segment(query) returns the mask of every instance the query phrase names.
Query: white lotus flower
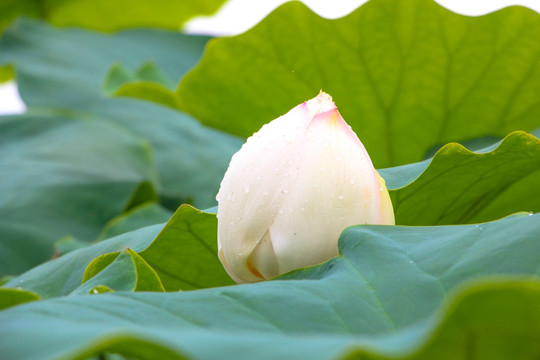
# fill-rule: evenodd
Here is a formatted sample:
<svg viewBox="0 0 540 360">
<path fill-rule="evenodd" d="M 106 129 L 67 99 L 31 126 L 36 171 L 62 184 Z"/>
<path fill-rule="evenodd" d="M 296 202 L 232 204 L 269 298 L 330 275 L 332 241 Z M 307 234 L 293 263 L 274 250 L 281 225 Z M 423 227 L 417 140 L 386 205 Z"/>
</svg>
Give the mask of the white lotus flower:
<svg viewBox="0 0 540 360">
<path fill-rule="evenodd" d="M 261 281 L 303 267 L 323 262 L 338 255 L 337 241 L 340 234 L 347 226 L 362 224 L 394 224 L 393 208 L 384 181 L 374 168 L 364 147 L 356 135 L 343 119 L 328 94 L 321 92 L 318 96 L 294 108 L 286 114 L 265 125 L 249 139 L 233 157 L 222 182 L 218 195 L 218 240 L 219 258 L 230 276 L 238 283 Z"/>
</svg>

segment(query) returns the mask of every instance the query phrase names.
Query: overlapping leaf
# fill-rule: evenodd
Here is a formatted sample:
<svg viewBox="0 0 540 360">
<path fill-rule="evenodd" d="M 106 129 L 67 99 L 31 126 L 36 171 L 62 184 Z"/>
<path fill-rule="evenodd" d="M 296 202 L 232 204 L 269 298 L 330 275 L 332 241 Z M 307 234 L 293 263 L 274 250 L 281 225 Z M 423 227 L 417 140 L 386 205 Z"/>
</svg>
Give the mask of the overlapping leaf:
<svg viewBox="0 0 540 360">
<path fill-rule="evenodd" d="M 136 252 L 128 248 L 121 252 L 111 253 L 98 257 L 87 266 L 83 277 L 81 286 L 73 290 L 72 294 L 77 295 L 91 294 L 100 288 L 105 287 L 109 291 L 165 291 L 158 275 L 153 268 L 148 265 Z"/>
<path fill-rule="evenodd" d="M 211 126 L 246 137 L 268 122 L 300 103 L 315 96 L 320 88 L 333 96 L 342 115 L 358 134 L 377 168 L 400 165 L 421 160 L 429 149 L 436 145 L 490 135 L 504 136 L 515 130 L 530 130 L 539 126 L 540 104 L 540 15 L 526 8 L 512 7 L 481 17 L 467 17 L 455 14 L 441 7 L 432 0 L 371 0 L 348 16 L 335 20 L 322 19 L 298 2 L 287 3 L 276 10 L 254 28 L 239 36 L 212 40 L 198 66 L 181 81 L 178 96 L 181 108 Z"/>
<path fill-rule="evenodd" d="M 121 284 L 130 288 L 141 282 L 153 282 L 152 274 L 141 276 L 132 265 L 138 258 L 130 253 L 125 253 L 121 262 L 113 265 L 118 254 L 128 248 L 135 252 L 159 277 L 166 291 L 188 290 L 233 284 L 217 258 L 216 228 L 217 224 L 215 215 L 199 211 L 187 205 L 180 207 L 166 225 L 153 225 L 120 235 L 85 248 L 73 251 L 55 260 L 41 265 L 11 280 L 3 286 L 10 288 L 20 288 L 35 292 L 44 298 L 68 295 L 80 287 L 87 271 L 94 274 L 100 273 L 96 269 L 104 270 L 109 264 L 115 267 L 103 275 L 107 283 L 98 283 L 97 278 L 90 288 L 84 287 L 85 290 L 91 290 L 92 286 L 105 285 L 113 290 Z M 127 267 L 130 271 L 118 271 L 119 267 Z M 102 257 L 98 263 L 93 263 L 98 257 Z M 112 286 L 111 282 L 117 285 Z"/>
<path fill-rule="evenodd" d="M 450 306 L 450 312 L 440 328 L 434 331 L 437 309 L 450 299 L 447 294 L 464 282 L 484 276 L 509 275 L 536 276 L 540 262 L 536 255 L 540 250 L 536 235 L 540 230 L 539 215 L 524 215 L 479 225 L 428 227 L 362 226 L 348 228 L 339 240 L 342 256 L 321 265 L 291 273 L 278 280 L 255 284 L 167 294 L 125 293 L 80 296 L 39 301 L 0 312 L 0 353 L 12 358 L 37 358 L 46 359 L 89 356 L 104 351 L 115 351 L 144 359 L 157 357 L 210 359 L 227 357 L 236 359 L 267 358 L 295 359 L 301 357 L 312 359 L 340 358 L 351 352 L 365 358 L 392 358 L 413 352 L 410 358 L 464 359 L 472 350 L 476 357 L 502 359 L 514 354 L 518 345 L 524 360 L 538 357 L 539 326 L 535 319 L 540 319 L 540 287 L 537 282 L 503 282 L 473 287 Z M 31 347 L 26 345 L 27 336 L 36 338 Z"/>
<path fill-rule="evenodd" d="M 434 218 L 440 218 L 439 222 L 450 221 L 444 216 L 452 203 L 459 204 L 451 215 L 463 222 L 471 222 L 484 215 L 490 221 L 518 211 L 538 211 L 540 207 L 538 202 L 539 182 L 534 181 L 538 176 L 540 157 L 540 141 L 532 135 L 518 132 L 507 137 L 498 147 L 494 146 L 479 153 L 472 153 L 456 144 L 448 145 L 439 152 L 432 161 L 409 165 L 381 171 L 387 182 L 393 196 L 398 224 L 435 224 Z M 216 258 L 216 218 L 182 207 L 155 242 L 140 255 L 159 273 L 166 290 L 205 288 L 227 284 L 229 280 Z M 61 294 L 57 292 L 41 293 L 38 289 L 50 282 L 61 283 L 67 281 L 48 276 L 49 272 L 62 273 L 56 266 L 72 271 L 71 257 L 66 257 L 22 276 L 7 286 L 18 286 L 24 283 L 23 287 L 46 296 L 53 296 Z M 86 261 L 77 266 L 84 267 L 96 256 L 120 250 L 124 247 L 122 239 L 120 247 L 113 250 L 100 244 L 80 252 Z M 137 239 L 146 231 L 127 234 L 127 238 Z M 146 248 L 155 236 L 143 236 Z M 502 201 L 512 205 L 503 207 L 495 206 Z M 126 237 L 108 241 L 111 244 Z M 529 182 L 531 186 L 522 186 L 523 182 Z M 127 217 L 136 224 L 138 220 Z M 469 211 L 474 205 L 476 212 Z M 528 203 L 519 200 L 528 198 Z M 73 287 L 63 285 L 64 289 Z M 485 199 L 483 204 L 479 199 Z"/>
<path fill-rule="evenodd" d="M 36 300 L 40 299 L 40 296 L 34 293 L 24 290 L 20 289 L 8 288 L 0 288 L 0 310 L 3 310 L 9 307 Z"/>
<path fill-rule="evenodd" d="M 500 143 L 474 153 L 455 143 L 444 146 L 432 159 L 419 163 L 381 170 L 381 175 L 385 178 L 392 197 L 397 223 L 411 225 L 429 225 L 470 223 L 494 220 L 519 211 L 540 212 L 540 140 L 533 135 L 522 132 L 516 132 L 509 135 Z"/>
<path fill-rule="evenodd" d="M 237 38 L 215 40 L 201 64 L 174 93 L 175 83 L 197 60 L 207 40 L 167 32 L 140 30 L 105 36 L 75 29 L 57 30 L 32 21 L 19 21 L 0 42 L 0 62 L 17 66 L 22 96 L 29 106 L 30 116 L 0 119 L 0 152 L 5 176 L 0 186 L 9 201 L 0 204 L 1 225 L 26 236 L 50 236 L 49 244 L 61 237 L 65 254 L 5 283 L 0 295 L 0 319 L 0 358 L 84 358 L 110 352 L 138 358 L 328 359 L 332 358 L 491 359 L 537 359 L 540 355 L 540 288 L 538 284 L 540 215 L 519 214 L 487 224 L 428 227 L 357 226 L 347 229 L 340 239 L 341 256 L 320 265 L 296 271 L 275 280 L 252 285 L 218 287 L 232 284 L 216 256 L 216 216 L 184 205 L 163 225 L 170 215 L 163 205 L 173 209 L 183 200 L 210 207 L 227 162 L 241 140 L 203 127 L 191 118 L 157 104 L 113 96 L 132 96 L 170 106 L 187 108 L 213 126 L 244 136 L 323 88 L 333 94 L 345 118 L 354 126 L 379 166 L 421 160 L 429 150 L 449 140 L 483 139 L 505 135 L 511 130 L 538 127 L 540 16 L 518 8 L 475 19 L 453 15 L 430 1 L 373 0 L 347 18 L 333 21 L 320 19 L 298 3 L 285 5 L 252 31 Z M 473 153 L 456 144 L 444 145 L 430 161 L 381 170 L 392 193 L 398 224 L 445 224 L 493 220 L 517 211 L 540 210 L 540 141 L 532 135 L 516 131 L 498 144 Z M 486 277 L 505 276 L 501 281 L 475 283 L 456 296 L 448 295 L 464 283 Z M 98 237 L 107 240 L 76 250 L 82 241 Z M 88 3 L 82 0 L 67 3 L 65 14 Z M 4 241 L 11 246 L 28 247 L 27 241 Z M 123 27 L 121 16 L 106 26 Z M 74 180 L 75 186 L 51 185 L 66 180 Z M 94 9 L 119 3 L 98 1 Z M 102 205 L 103 197 L 110 197 L 111 204 Z M 13 221 L 13 213 L 24 221 Z"/>
</svg>

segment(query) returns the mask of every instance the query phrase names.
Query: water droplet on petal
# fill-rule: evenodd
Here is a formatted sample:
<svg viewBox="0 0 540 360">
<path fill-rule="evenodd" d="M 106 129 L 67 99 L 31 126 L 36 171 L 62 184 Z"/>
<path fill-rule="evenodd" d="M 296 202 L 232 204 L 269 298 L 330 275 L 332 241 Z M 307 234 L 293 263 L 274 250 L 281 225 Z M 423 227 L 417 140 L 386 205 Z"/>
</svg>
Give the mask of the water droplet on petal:
<svg viewBox="0 0 540 360">
<path fill-rule="evenodd" d="M 279 209 L 278 213 L 281 214 L 285 213 L 284 212 L 282 209 Z"/>
<path fill-rule="evenodd" d="M 351 178 L 350 180 L 350 184 L 354 184 L 355 182 L 355 180 Z"/>
</svg>

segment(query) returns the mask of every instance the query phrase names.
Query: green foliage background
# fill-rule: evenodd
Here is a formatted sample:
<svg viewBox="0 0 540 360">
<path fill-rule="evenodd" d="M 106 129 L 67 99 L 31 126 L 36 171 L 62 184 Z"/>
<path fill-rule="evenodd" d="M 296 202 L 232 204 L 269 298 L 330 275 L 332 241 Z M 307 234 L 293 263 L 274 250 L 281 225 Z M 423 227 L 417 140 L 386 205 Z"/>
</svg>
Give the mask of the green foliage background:
<svg viewBox="0 0 540 360">
<path fill-rule="evenodd" d="M 323 20 L 299 2 L 285 4 L 248 32 L 235 37 L 213 38 L 181 34 L 178 30 L 191 15 L 213 13 L 223 1 L 139 1 L 128 7 L 125 1 L 4 1 L 0 7 L 0 78 L 7 79 L 13 70 L 27 113 L 0 117 L 0 276 L 0 359 L 164 358 L 169 359 L 472 359 L 539 359 L 540 350 L 540 184 L 540 80 L 540 14 L 515 6 L 479 18 L 456 15 L 429 0 L 372 0 L 341 20 Z M 230 158 L 252 132 L 299 103 L 316 95 L 321 88 L 333 95 L 342 115 L 361 138 L 390 191 L 398 226 L 353 226 L 344 231 L 339 240 L 340 256 L 319 265 L 298 270 L 264 283 L 234 286 L 217 257 L 215 195 Z"/>
</svg>

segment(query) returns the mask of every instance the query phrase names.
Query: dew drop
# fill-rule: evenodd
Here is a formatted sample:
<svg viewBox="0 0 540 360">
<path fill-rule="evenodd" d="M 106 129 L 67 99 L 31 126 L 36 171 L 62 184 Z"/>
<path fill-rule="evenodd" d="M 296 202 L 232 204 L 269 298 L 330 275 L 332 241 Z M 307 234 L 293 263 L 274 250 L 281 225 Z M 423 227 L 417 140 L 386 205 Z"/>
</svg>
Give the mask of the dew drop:
<svg viewBox="0 0 540 360">
<path fill-rule="evenodd" d="M 250 186 L 247 184 L 245 184 L 243 190 L 245 194 L 248 194 L 250 191 Z"/>
<path fill-rule="evenodd" d="M 281 214 L 285 213 L 284 212 L 282 209 L 279 209 L 278 213 Z"/>
<path fill-rule="evenodd" d="M 269 195 L 268 194 L 268 191 L 264 191 L 263 194 L 265 196 Z"/>
<path fill-rule="evenodd" d="M 326 140 L 323 144 L 324 147 L 328 147 L 329 145 L 329 144 Z"/>
<path fill-rule="evenodd" d="M 301 207 L 300 210 L 303 211 L 306 209 L 303 207 Z"/>
<path fill-rule="evenodd" d="M 339 195 L 338 198 L 339 200 L 343 200 L 344 198 L 344 196 L 343 195 Z"/>
<path fill-rule="evenodd" d="M 355 182 L 355 180 L 351 178 L 350 180 L 350 184 L 354 184 Z"/>
</svg>

